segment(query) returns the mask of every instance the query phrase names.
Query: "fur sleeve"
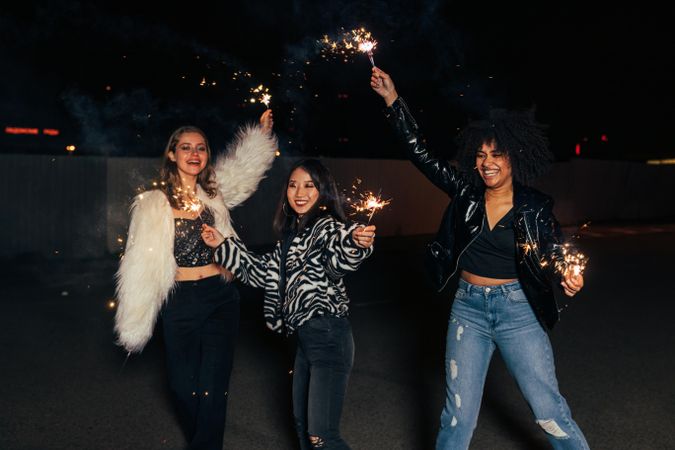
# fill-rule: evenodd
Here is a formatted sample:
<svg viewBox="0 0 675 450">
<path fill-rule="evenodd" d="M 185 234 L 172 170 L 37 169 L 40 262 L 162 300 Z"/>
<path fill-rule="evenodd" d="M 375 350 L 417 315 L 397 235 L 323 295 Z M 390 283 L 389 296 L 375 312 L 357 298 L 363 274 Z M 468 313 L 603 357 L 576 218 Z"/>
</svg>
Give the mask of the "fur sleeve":
<svg viewBox="0 0 675 450">
<path fill-rule="evenodd" d="M 117 343 L 130 352 L 140 352 L 152 335 L 157 315 L 173 285 L 176 271 L 176 264 L 173 255 L 173 219 L 168 201 L 162 191 L 152 191 L 138 195 L 131 206 L 131 219 L 126 248 L 116 275 L 116 295 L 118 303 L 115 319 L 115 331 L 118 337 Z"/>
<path fill-rule="evenodd" d="M 270 168 L 274 160 L 278 143 L 275 135 L 265 133 L 260 126 L 248 125 L 240 129 L 234 140 L 228 147 L 226 154 L 218 158 L 215 164 L 216 178 L 219 190 L 228 209 L 237 206 L 251 196 L 257 188 L 259 183 L 264 177 L 265 172 Z"/>
</svg>

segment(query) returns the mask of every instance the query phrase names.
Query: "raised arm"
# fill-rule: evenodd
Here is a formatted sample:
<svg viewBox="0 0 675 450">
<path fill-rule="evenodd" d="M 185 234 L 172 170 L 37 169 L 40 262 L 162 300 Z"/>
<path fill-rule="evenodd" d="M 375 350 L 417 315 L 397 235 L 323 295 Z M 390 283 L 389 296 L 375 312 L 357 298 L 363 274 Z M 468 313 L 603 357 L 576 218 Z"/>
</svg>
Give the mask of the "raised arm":
<svg viewBox="0 0 675 450">
<path fill-rule="evenodd" d="M 234 140 L 228 147 L 226 154 L 218 158 L 215 163 L 216 181 L 220 192 L 228 209 L 235 207 L 250 197 L 255 191 L 266 172 L 271 166 L 275 158 L 278 147 L 277 137 L 271 132 L 271 111 L 267 110 L 261 118 L 261 125 L 247 125 L 241 128 L 236 135 Z"/>
<path fill-rule="evenodd" d="M 399 140 L 404 146 L 407 156 L 420 171 L 435 185 L 452 197 L 461 189 L 462 181 L 456 169 L 451 166 L 447 160 L 437 158 L 430 154 L 420 134 L 418 126 L 407 105 L 397 92 L 392 79 L 388 74 L 374 66 L 372 70 L 371 86 L 375 92 L 382 96 L 386 103 L 385 116 L 396 133 Z"/>
</svg>

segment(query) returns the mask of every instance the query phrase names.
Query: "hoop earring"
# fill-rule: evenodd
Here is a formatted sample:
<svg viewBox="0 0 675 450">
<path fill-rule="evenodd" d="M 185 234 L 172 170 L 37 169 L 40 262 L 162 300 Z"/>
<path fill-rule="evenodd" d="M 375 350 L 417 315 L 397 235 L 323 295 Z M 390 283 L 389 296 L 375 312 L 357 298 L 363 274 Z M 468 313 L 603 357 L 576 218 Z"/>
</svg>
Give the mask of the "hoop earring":
<svg viewBox="0 0 675 450">
<path fill-rule="evenodd" d="M 287 216 L 291 216 L 290 212 L 289 214 L 286 207 L 287 203 L 285 202 L 283 203 L 282 204 L 282 209 L 283 213 Z"/>
</svg>

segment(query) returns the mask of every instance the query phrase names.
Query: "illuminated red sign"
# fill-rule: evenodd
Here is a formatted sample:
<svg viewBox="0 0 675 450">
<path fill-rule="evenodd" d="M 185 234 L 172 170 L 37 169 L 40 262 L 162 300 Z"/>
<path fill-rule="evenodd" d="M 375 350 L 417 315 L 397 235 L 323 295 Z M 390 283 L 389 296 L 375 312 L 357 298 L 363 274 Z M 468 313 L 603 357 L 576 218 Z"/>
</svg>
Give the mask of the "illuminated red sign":
<svg viewBox="0 0 675 450">
<path fill-rule="evenodd" d="M 5 134 L 24 135 L 36 135 L 40 134 L 40 128 L 18 127 L 5 126 Z M 61 130 L 49 128 L 45 128 L 41 130 L 43 135 L 54 136 L 58 136 Z"/>
<path fill-rule="evenodd" d="M 10 134 L 20 134 L 35 135 L 39 134 L 39 129 L 37 128 L 14 127 L 13 127 L 5 127 L 5 133 Z"/>
</svg>

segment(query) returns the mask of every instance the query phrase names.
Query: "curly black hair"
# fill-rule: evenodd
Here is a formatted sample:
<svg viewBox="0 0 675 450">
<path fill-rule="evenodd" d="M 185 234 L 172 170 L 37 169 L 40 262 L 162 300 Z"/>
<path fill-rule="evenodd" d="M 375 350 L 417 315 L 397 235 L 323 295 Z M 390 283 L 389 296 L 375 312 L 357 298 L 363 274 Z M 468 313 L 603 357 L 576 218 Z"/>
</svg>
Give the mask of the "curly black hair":
<svg viewBox="0 0 675 450">
<path fill-rule="evenodd" d="M 476 163 L 476 153 L 484 143 L 488 144 L 495 143 L 496 147 L 507 155 L 511 164 L 514 181 L 524 184 L 528 184 L 547 171 L 554 159 L 553 155 L 549 149 L 548 140 L 545 131 L 547 127 L 536 122 L 533 111 L 513 111 L 502 109 L 492 109 L 489 114 L 489 118 L 470 122 L 459 134 L 456 139 L 458 151 L 456 157 L 460 171 L 477 186 L 484 184 L 475 169 Z"/>
</svg>

